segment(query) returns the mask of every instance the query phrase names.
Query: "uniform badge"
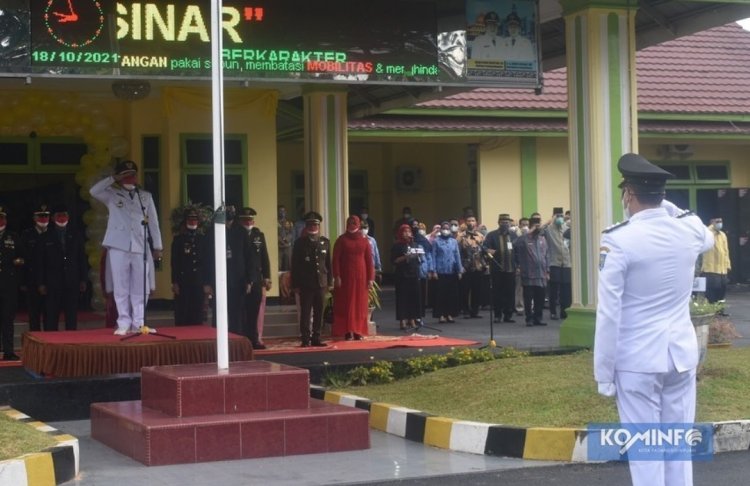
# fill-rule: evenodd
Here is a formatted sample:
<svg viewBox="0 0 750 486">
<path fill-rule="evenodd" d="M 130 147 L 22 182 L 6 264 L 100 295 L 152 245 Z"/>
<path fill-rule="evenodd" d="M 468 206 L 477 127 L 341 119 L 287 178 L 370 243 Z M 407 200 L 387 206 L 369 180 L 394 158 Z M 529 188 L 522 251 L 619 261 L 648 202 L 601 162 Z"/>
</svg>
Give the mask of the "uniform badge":
<svg viewBox="0 0 750 486">
<path fill-rule="evenodd" d="M 601 248 L 600 246 L 599 261 L 599 267 L 600 271 L 602 270 L 605 264 L 607 255 L 610 251 L 609 247 L 603 246 Z"/>
<path fill-rule="evenodd" d="M 119 199 L 116 203 L 116 205 L 119 209 L 120 208 L 124 207 L 124 202 L 120 200 Z"/>
</svg>

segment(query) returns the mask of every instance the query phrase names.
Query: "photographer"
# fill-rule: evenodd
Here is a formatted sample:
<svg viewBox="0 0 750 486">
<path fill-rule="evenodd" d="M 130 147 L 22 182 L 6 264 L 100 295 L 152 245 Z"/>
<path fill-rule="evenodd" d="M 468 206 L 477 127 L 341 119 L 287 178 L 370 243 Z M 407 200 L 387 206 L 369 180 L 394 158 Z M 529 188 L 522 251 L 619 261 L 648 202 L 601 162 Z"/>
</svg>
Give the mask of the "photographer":
<svg viewBox="0 0 750 486">
<path fill-rule="evenodd" d="M 422 305 L 419 284 L 419 273 L 421 262 L 425 256 L 423 248 L 414 241 L 411 227 L 406 224 L 402 224 L 397 233 L 397 240 L 394 244 L 391 251 L 391 260 L 395 268 L 396 319 L 400 321 L 400 328 L 403 330 L 417 327 L 416 321 L 422 317 Z"/>
</svg>

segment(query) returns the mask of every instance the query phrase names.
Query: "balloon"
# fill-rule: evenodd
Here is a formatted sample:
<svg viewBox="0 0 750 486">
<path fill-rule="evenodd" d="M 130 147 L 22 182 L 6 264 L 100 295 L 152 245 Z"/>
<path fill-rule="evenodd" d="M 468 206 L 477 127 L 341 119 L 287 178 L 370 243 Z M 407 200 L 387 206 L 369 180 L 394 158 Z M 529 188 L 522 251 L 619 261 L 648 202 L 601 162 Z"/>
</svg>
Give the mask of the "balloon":
<svg viewBox="0 0 750 486">
<path fill-rule="evenodd" d="M 100 259 L 100 255 L 97 253 L 93 253 L 88 255 L 88 260 L 89 264 L 92 268 L 95 267 L 99 268 L 98 267 Z"/>
<path fill-rule="evenodd" d="M 94 222 L 96 217 L 96 213 L 97 212 L 92 209 L 88 209 L 90 210 L 85 211 L 83 215 L 83 220 L 86 225 L 90 225 Z"/>
</svg>

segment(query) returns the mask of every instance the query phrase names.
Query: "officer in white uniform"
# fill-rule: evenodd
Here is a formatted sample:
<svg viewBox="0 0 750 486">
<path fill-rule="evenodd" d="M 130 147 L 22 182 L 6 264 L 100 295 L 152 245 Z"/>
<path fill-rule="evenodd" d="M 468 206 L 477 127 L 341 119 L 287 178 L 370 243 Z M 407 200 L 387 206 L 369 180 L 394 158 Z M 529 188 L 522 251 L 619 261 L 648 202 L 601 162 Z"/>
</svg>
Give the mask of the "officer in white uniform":
<svg viewBox="0 0 750 486">
<path fill-rule="evenodd" d="M 694 423 L 696 390 L 696 368 L 699 356 L 696 337 L 689 314 L 695 262 L 699 255 L 714 245 L 713 237 L 697 216 L 664 200 L 666 179 L 674 176 L 635 154 L 626 154 L 618 161 L 618 168 L 625 180 L 621 183 L 623 208 L 628 219 L 604 231 L 601 241 L 594 355 L 594 373 L 600 395 L 615 396 L 621 423 Z M 630 461 L 630 469 L 633 486 L 692 485 L 692 461 Z"/>
<path fill-rule="evenodd" d="M 156 209 L 151 194 L 137 186 L 137 165 L 132 161 L 120 161 L 116 164 L 114 176 L 107 177 L 95 184 L 89 191 L 92 196 L 106 205 L 109 212 L 108 222 L 103 244 L 108 249 L 107 260 L 111 271 L 114 297 L 118 313 L 116 335 L 123 335 L 129 332 L 139 332 L 144 323 L 144 309 L 150 289 L 144 289 L 144 252 L 146 256 L 146 266 L 147 280 L 153 283 L 153 259 L 160 260 L 163 247 Z M 144 227 L 147 231 L 147 238 L 144 238 Z"/>
</svg>

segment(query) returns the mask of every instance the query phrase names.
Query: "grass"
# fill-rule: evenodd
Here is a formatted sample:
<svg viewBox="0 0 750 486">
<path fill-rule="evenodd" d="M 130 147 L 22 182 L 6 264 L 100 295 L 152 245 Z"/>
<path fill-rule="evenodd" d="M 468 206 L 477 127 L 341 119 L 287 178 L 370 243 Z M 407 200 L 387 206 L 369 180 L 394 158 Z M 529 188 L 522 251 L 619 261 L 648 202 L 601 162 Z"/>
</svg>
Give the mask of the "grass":
<svg viewBox="0 0 750 486">
<path fill-rule="evenodd" d="M 526 427 L 542 426 L 551 427 L 584 427 L 591 422 L 612 422 L 618 420 L 614 399 L 598 396 L 592 368 L 592 352 L 583 352 L 570 355 L 516 358 L 506 359 L 445 369 L 414 378 L 399 381 L 389 384 L 347 388 L 342 391 L 371 399 L 373 401 L 399 405 L 450 418 Z M 750 360 L 750 348 L 731 348 L 726 350 L 710 349 L 698 386 L 697 421 L 718 421 L 750 418 L 750 368 L 746 365 Z"/>
<path fill-rule="evenodd" d="M 0 460 L 5 460 L 14 458 L 22 455 L 28 453 L 38 452 L 52 446 L 56 445 L 56 441 L 51 436 L 46 433 L 38 431 L 27 424 L 8 417 L 4 413 L 0 413 Z"/>
</svg>

